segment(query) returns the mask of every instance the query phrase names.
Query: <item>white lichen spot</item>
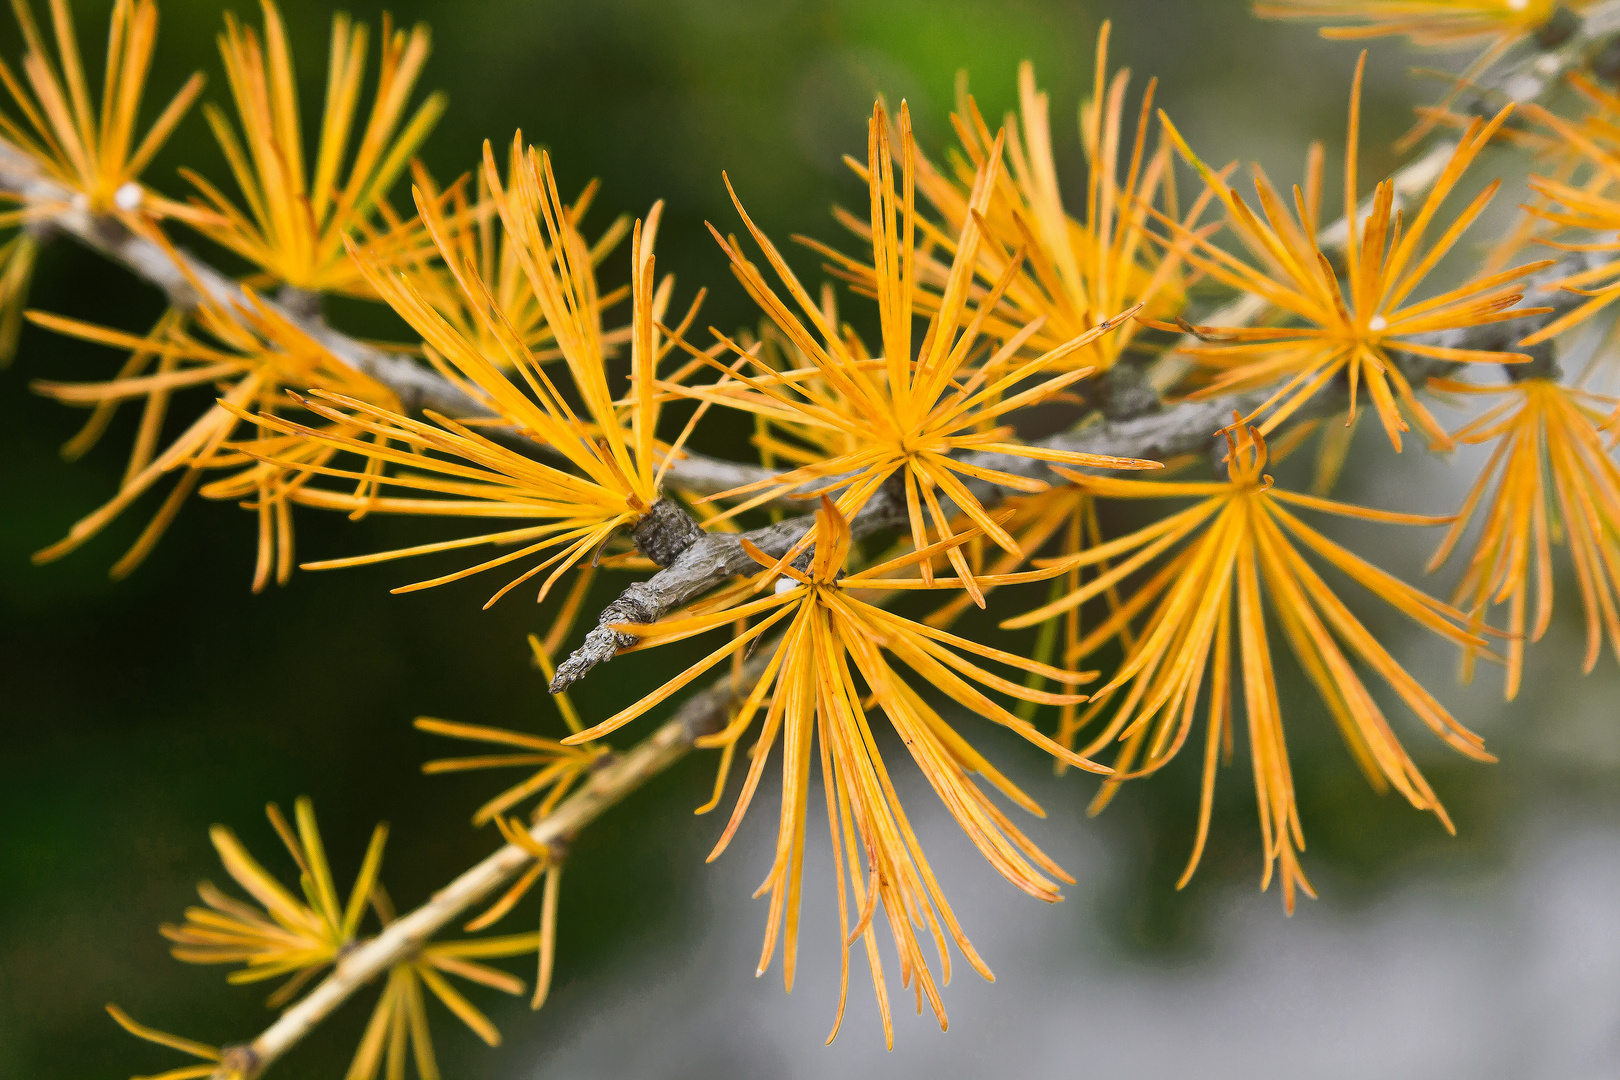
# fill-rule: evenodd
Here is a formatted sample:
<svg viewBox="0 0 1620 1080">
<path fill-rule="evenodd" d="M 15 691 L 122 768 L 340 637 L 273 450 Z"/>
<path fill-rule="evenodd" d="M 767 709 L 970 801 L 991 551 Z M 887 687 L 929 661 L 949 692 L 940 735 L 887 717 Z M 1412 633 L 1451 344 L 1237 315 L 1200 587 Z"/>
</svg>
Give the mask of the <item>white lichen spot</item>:
<svg viewBox="0 0 1620 1080">
<path fill-rule="evenodd" d="M 144 198 L 144 191 L 138 183 L 131 181 L 120 186 L 114 194 L 113 200 L 116 207 L 123 212 L 132 212 L 139 208 Z"/>
</svg>

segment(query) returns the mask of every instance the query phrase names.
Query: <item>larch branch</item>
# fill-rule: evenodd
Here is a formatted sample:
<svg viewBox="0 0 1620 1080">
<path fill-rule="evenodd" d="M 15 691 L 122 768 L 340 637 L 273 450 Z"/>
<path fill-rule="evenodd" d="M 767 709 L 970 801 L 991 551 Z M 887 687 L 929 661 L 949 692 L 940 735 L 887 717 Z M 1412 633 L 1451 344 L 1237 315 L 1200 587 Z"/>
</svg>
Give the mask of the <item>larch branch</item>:
<svg viewBox="0 0 1620 1080">
<path fill-rule="evenodd" d="M 390 923 L 381 932 L 344 955 L 320 984 L 289 1008 L 251 1042 L 227 1047 L 213 1080 L 254 1080 L 356 993 L 402 961 L 408 960 L 445 928 L 526 869 L 536 857 L 523 847 L 507 844 L 456 878 L 421 906 Z M 762 673 L 772 650 L 764 647 L 737 675 L 729 672 L 705 690 L 686 700 L 674 716 L 638 744 L 612 757 L 587 783 L 529 829 L 529 838 L 542 847 L 567 843 L 573 836 L 642 785 L 683 758 L 700 737 L 723 729 L 742 686 L 744 693 Z"/>
<path fill-rule="evenodd" d="M 182 311 L 195 310 L 204 299 L 228 311 L 245 310 L 249 300 L 241 285 L 194 256 L 131 229 L 116 217 L 91 213 L 73 193 L 46 175 L 28 156 L 0 139 L 0 195 L 21 202 L 27 210 L 30 226 L 43 235 L 66 236 L 116 263 L 163 292 L 171 306 Z M 414 357 L 387 351 L 332 328 L 320 314 L 319 297 L 300 292 L 260 297 L 256 300 L 273 308 L 348 366 L 390 388 L 412 416 L 428 409 L 456 419 L 490 419 L 498 414 Z M 771 474 L 769 470 L 688 453 L 671 463 L 667 475 L 672 485 L 701 494 L 713 494 L 751 483 Z M 535 457 L 551 453 L 547 446 L 509 428 L 499 434 Z"/>
</svg>

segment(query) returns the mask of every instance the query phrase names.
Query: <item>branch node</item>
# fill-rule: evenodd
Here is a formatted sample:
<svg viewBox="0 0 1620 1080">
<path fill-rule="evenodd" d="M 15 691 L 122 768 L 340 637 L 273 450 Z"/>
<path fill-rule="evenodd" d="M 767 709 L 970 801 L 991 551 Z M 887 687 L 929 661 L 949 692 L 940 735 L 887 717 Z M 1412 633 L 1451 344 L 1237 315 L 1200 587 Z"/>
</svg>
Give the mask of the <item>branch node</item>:
<svg viewBox="0 0 1620 1080">
<path fill-rule="evenodd" d="M 1534 38 L 1537 47 L 1543 50 L 1552 50 L 1566 43 L 1582 29 L 1583 18 L 1563 3 L 1559 3 L 1545 22 L 1535 31 Z"/>
<path fill-rule="evenodd" d="M 256 1051 L 247 1043 L 224 1047 L 219 1065 L 213 1076 L 233 1080 L 252 1080 L 257 1077 L 263 1065 Z"/>
<path fill-rule="evenodd" d="M 1163 406 L 1162 399 L 1145 372 L 1137 365 L 1126 362 L 1118 362 L 1098 378 L 1097 399 L 1100 410 L 1109 421 L 1127 420 L 1159 412 Z"/>
<path fill-rule="evenodd" d="M 1534 358 L 1527 363 L 1505 364 L 1501 366 L 1511 381 L 1516 382 L 1533 379 L 1557 379 L 1560 374 L 1553 342 L 1548 340 L 1520 349 Z"/>
<path fill-rule="evenodd" d="M 633 538 L 638 551 L 660 567 L 668 567 L 688 549 L 705 535 L 704 531 L 684 508 L 667 496 L 657 500 L 646 514 L 637 521 L 633 530 Z"/>
</svg>

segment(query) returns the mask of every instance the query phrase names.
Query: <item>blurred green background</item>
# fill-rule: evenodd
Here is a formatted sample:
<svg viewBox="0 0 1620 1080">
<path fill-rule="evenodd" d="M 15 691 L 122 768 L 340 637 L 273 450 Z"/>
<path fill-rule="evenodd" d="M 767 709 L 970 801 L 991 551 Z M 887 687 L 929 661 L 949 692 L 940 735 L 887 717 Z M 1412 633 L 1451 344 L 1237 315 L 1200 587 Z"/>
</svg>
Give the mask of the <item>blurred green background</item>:
<svg viewBox="0 0 1620 1080">
<path fill-rule="evenodd" d="M 1325 897 L 1286 921 L 1276 896 L 1254 893 L 1261 862 L 1246 763 L 1223 776 L 1215 839 L 1193 888 L 1175 893 L 1197 799 L 1191 767 L 1132 788 L 1097 822 L 1083 818 L 1091 780 L 1055 777 L 1026 746 L 973 732 L 1050 811 L 1031 833 L 1080 880 L 1056 910 L 1036 906 L 994 877 L 911 776 L 903 788 L 962 922 L 1000 978 L 993 988 L 966 972 L 947 990 L 951 1034 L 900 1013 L 895 1053 L 884 1055 L 864 971 L 854 978 L 849 1022 L 834 1048 L 822 1048 L 836 992 L 835 923 L 813 845 L 798 992 L 752 976 L 765 907 L 747 899 L 769 862 L 774 798 L 764 791 L 742 841 L 715 867 L 701 862 L 721 822 L 689 814 L 707 796 L 712 760 L 697 756 L 649 786 L 581 838 L 564 880 L 558 974 L 545 1011 L 480 994 L 508 1041 L 489 1052 L 440 1012 L 434 1031 L 447 1077 L 1111 1076 L 1600 1077 L 1620 1062 L 1620 729 L 1613 658 L 1580 681 L 1578 606 L 1565 579 L 1557 628 L 1533 658 L 1521 701 L 1504 707 L 1494 682 L 1456 689 L 1453 656 L 1398 623 L 1374 624 L 1504 760 L 1488 768 L 1443 755 L 1422 732 L 1401 728 L 1457 821 L 1459 836 L 1364 785 L 1313 700 L 1291 683 L 1290 735 L 1307 837 L 1306 868 Z M 228 822 L 273 868 L 285 870 L 261 807 L 313 795 L 340 882 L 349 879 L 374 820 L 393 825 L 384 878 L 401 907 L 418 902 L 497 843 L 466 823 L 495 777 L 423 778 L 419 763 L 449 748 L 409 727 L 417 714 L 508 726 L 557 725 L 522 639 L 552 616 L 516 595 L 484 613 L 485 581 L 394 598 L 414 565 L 314 574 L 251 596 L 252 521 L 232 506 L 193 504 L 136 576 L 114 585 L 105 572 L 145 519 L 133 514 L 73 557 L 36 569 L 27 558 L 113 492 L 134 422 L 126 415 L 88 460 L 69 466 L 56 453 L 83 415 L 30 395 L 29 379 L 107 378 L 114 354 L 28 329 L 16 365 L 0 374 L 0 669 L 0 829 L 0 1076 L 95 1080 L 181 1063 L 120 1033 L 100 1009 L 115 1000 L 145 1022 L 210 1042 L 243 1040 L 266 1023 L 262 988 L 221 990 L 223 972 L 173 963 L 155 926 L 179 917 L 198 878 L 221 879 L 206 826 Z M 1017 62 L 1030 58 L 1051 98 L 1060 172 L 1071 195 L 1084 191 L 1073 111 L 1090 82 L 1099 20 L 1115 19 L 1114 60 L 1161 79 L 1160 100 L 1209 159 L 1254 158 L 1291 183 L 1310 137 L 1340 144 L 1354 48 L 1320 41 L 1308 27 L 1255 22 L 1241 1 L 848 0 L 564 3 L 462 1 L 389 4 L 399 23 L 430 22 L 436 47 L 424 85 L 448 90 L 450 105 L 423 157 L 439 177 L 453 177 L 516 128 L 552 149 L 565 191 L 603 177 L 596 223 L 668 199 L 659 266 L 677 272 L 682 296 L 709 285 L 705 320 L 728 330 L 755 319 L 701 223 L 736 228 L 719 176 L 726 169 L 757 220 L 778 239 L 800 232 L 839 240 L 828 209 L 865 200 L 839 158 L 862 153 L 873 94 L 909 99 L 925 150 L 944 147 L 955 72 L 964 67 L 989 117 L 1011 107 Z M 127 329 L 145 328 L 161 309 L 157 294 L 69 244 L 42 256 L 33 305 Z M 1376 438 L 1360 442 L 1343 497 L 1433 513 L 1455 506 L 1478 460 L 1391 459 Z M 166 2 L 152 101 L 202 66 L 220 100 L 216 5 Z M 1401 45 L 1383 42 L 1374 51 L 1364 166 L 1382 175 L 1418 98 Z M 305 514 L 298 528 L 304 558 L 376 550 L 438 533 L 430 526 Z M 340 1076 L 369 1007 L 369 995 L 312 1038 L 274 1076 Z M 682 660 L 672 655 L 617 662 L 575 695 L 587 717 L 622 706 Z M 329 7 L 286 3 L 311 126 L 322 86 Z M 223 179 L 223 162 L 194 114 L 146 178 L 173 194 L 180 163 Z M 1368 550 L 1390 569 L 1415 577 L 1434 538 L 1382 534 Z M 91 67 L 100 63 L 107 3 L 76 4 Z M 738 431 L 719 423 L 705 435 L 709 451 L 745 456 Z M 20 54 L 17 32 L 5 19 L 0 54 Z M 360 2 L 346 9 L 375 25 L 382 7 Z M 361 330 L 389 329 L 377 313 L 360 313 Z"/>
</svg>

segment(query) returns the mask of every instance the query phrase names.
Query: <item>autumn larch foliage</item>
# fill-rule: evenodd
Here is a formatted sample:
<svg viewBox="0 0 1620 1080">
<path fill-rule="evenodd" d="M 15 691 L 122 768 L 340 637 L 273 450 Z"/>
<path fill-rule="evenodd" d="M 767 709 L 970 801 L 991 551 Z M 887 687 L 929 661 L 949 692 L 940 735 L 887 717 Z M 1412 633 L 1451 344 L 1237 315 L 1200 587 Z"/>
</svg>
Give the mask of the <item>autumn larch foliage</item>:
<svg viewBox="0 0 1620 1080">
<path fill-rule="evenodd" d="M 533 955 L 537 1009 L 551 981 L 566 838 L 648 774 L 615 766 L 642 753 L 660 769 L 693 748 L 717 755 L 713 810 L 735 791 L 711 858 L 724 853 L 776 759 L 781 779 L 759 972 L 779 959 L 790 990 L 801 949 L 838 949 L 842 976 L 832 1033 L 844 1017 L 853 957 L 865 958 L 890 1046 L 892 975 L 944 1029 L 952 955 L 991 975 L 934 875 L 891 773 L 914 765 L 990 867 L 1032 898 L 1054 903 L 1071 877 L 1025 831 L 1043 811 L 977 745 L 987 724 L 1011 729 L 1076 783 L 1095 783 L 1094 812 L 1186 752 L 1201 761 L 1202 790 L 1182 886 L 1194 875 L 1212 828 L 1221 765 L 1246 757 L 1259 810 L 1261 888 L 1276 880 L 1287 910 L 1312 889 L 1287 740 L 1298 724 L 1333 724 L 1368 781 L 1456 828 L 1406 744 L 1429 741 L 1483 764 L 1495 758 L 1340 595 L 1364 592 L 1456 649 L 1466 675 L 1482 660 L 1503 665 L 1507 697 L 1523 690 L 1526 650 L 1549 631 L 1560 560 L 1574 569 L 1591 670 L 1620 643 L 1620 400 L 1592 385 L 1612 374 L 1612 335 L 1583 372 L 1562 372 L 1558 347 L 1608 318 L 1620 293 L 1620 99 L 1575 69 L 1562 106 L 1509 102 L 1468 120 L 1430 108 L 1416 135 L 1450 140 L 1439 169 L 1360 183 L 1362 54 L 1350 87 L 1342 191 L 1324 212 L 1324 148 L 1308 147 L 1299 184 L 1279 186 L 1255 166 L 1251 196 L 1158 106 L 1153 81 L 1133 103 L 1129 71 L 1111 71 L 1106 23 L 1078 130 L 1086 177 L 1059 177 L 1048 99 L 1029 64 L 1017 70 L 1018 110 L 992 123 L 960 80 L 950 147 L 920 144 L 907 103 L 873 105 L 853 177 L 864 195 L 825 238 L 795 238 L 846 291 L 807 282 L 716 165 L 737 217 L 711 226 L 717 257 L 759 309 L 756 327 L 704 328 L 701 294 L 656 271 L 664 205 L 588 225 L 613 180 L 565 195 L 534 135 L 496 133 L 464 177 L 437 179 L 413 159 L 443 109 L 437 94 L 417 98 L 431 46 L 426 27 L 369 29 L 335 15 L 317 141 L 305 148 L 287 29 L 269 0 L 257 26 L 228 14 L 219 39 L 228 103 L 202 108 L 229 175 L 184 170 L 185 193 L 159 194 L 141 174 L 203 93 L 202 80 L 151 77 L 158 14 L 153 0 L 114 0 L 99 98 L 63 0 L 42 21 L 15 0 L 26 55 L 1 71 L 0 181 L 15 205 L 0 220 L 0 351 L 14 348 L 42 242 L 62 230 L 160 280 L 175 304 L 147 331 L 28 311 L 27 320 L 118 353 L 98 382 L 38 381 L 41 395 L 91 413 L 68 455 L 89 453 L 124 404 L 142 411 L 121 482 L 38 560 L 73 553 L 141 503 L 148 521 L 112 573 L 133 573 L 193 495 L 238 503 L 253 513 L 254 589 L 286 581 L 295 569 L 294 518 L 319 512 L 432 519 L 442 538 L 303 564 L 315 570 L 412 560 L 396 592 L 495 578 L 478 599 L 545 602 L 534 660 L 558 691 L 602 661 L 692 640 L 704 650 L 669 682 L 635 687 L 612 716 L 584 717 L 563 692 L 550 731 L 419 717 L 422 731 L 479 744 L 478 753 L 427 762 L 427 771 L 523 770 L 471 813 L 508 843 L 439 897 L 402 916 L 382 886 L 382 825 L 346 893 L 338 888 L 308 799 L 269 814 L 287 855 L 271 870 L 221 825 L 210 833 L 230 881 L 162 930 L 180 961 L 233 966 L 230 983 L 281 980 L 267 1003 L 289 1013 L 254 1041 L 216 1047 L 151 1030 L 110 1006 L 125 1029 L 198 1059 L 162 1077 L 254 1077 L 366 982 L 382 984 L 348 1076 L 437 1077 L 427 1006 L 436 1001 L 490 1044 L 500 1037 L 464 986 L 519 993 L 525 981 L 486 961 Z M 1581 35 L 1595 3 L 1266 0 L 1259 15 L 1327 20 L 1326 35 L 1479 49 L 1464 82 L 1507 87 L 1520 62 Z M 1291 489 L 1277 463 L 1320 434 L 1318 488 L 1345 471 L 1398 468 L 1414 425 L 1431 451 L 1483 446 L 1484 464 L 1461 506 L 1414 515 Z M 1454 274 L 1441 259 L 1470 257 L 1500 182 L 1480 176 L 1488 146 L 1535 147 L 1527 214 L 1483 265 Z M 1439 529 L 1433 568 L 1458 567 L 1438 596 L 1379 567 L 1375 532 Z M 409 338 L 383 350 L 326 323 L 327 295 L 388 306 Z M 747 417 L 757 460 L 725 463 L 697 452 L 706 418 L 724 410 Z M 566 657 L 593 582 L 636 574 L 592 633 L 608 653 Z M 800 941 L 799 909 L 806 884 L 837 894 L 839 941 Z M 685 701 L 700 712 L 626 750 L 608 741 Z M 208 241 L 249 265 L 238 282 L 181 253 L 180 242 Z M 825 808 L 833 865 L 806 866 L 815 804 Z M 1280 664 L 1295 664 L 1316 697 L 1295 703 L 1277 685 Z M 870 301 L 878 334 L 866 340 L 840 314 Z M 1348 433 L 1370 409 L 1382 435 L 1351 450 Z M 1348 546 L 1319 530 L 1332 517 L 1364 523 Z M 1034 439 L 1024 419 L 1066 415 L 1058 435 Z M 155 121 L 139 129 L 148 83 L 165 85 Z M 953 628 L 968 608 L 994 606 L 993 621 Z M 520 932 L 480 934 L 536 905 Z M 443 932 L 479 902 L 464 939 Z"/>
</svg>

